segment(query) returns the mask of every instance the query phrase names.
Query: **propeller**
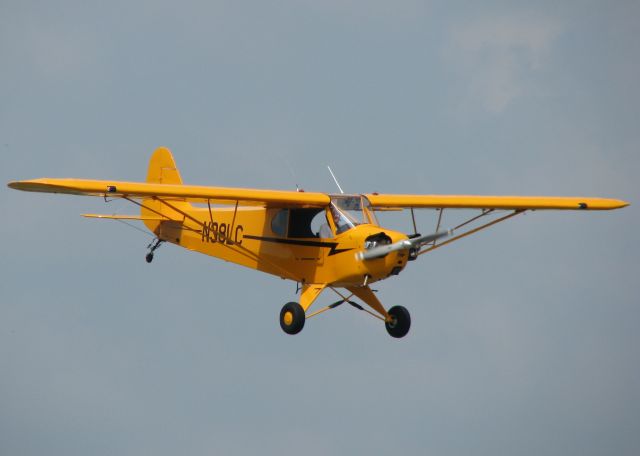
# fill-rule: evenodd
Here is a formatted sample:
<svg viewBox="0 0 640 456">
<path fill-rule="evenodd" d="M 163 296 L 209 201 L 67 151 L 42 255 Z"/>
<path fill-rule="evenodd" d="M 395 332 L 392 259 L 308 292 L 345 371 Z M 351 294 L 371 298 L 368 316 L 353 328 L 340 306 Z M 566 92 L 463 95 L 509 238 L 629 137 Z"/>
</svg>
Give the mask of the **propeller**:
<svg viewBox="0 0 640 456">
<path fill-rule="evenodd" d="M 378 246 L 356 253 L 356 258 L 361 261 L 365 261 L 384 257 L 393 251 L 404 250 L 418 249 L 424 245 L 442 238 L 449 236 L 453 233 L 453 230 L 448 230 L 404 240 L 391 244 Z"/>
</svg>

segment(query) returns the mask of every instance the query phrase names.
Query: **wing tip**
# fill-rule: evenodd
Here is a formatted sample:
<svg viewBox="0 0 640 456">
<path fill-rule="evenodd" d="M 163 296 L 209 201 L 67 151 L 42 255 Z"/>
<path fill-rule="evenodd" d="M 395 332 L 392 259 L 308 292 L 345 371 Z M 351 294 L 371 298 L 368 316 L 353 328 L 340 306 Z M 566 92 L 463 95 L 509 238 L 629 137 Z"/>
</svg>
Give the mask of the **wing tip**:
<svg viewBox="0 0 640 456">
<path fill-rule="evenodd" d="M 8 183 L 7 182 L 7 187 L 17 190 L 27 190 L 32 182 L 33 181 L 13 181 Z"/>
<path fill-rule="evenodd" d="M 607 209 L 611 210 L 620 209 L 625 207 L 630 206 L 631 203 L 623 200 L 615 199 L 608 199 L 603 201 L 605 203 L 601 206 L 595 208 L 602 209 Z"/>
<path fill-rule="evenodd" d="M 47 183 L 46 179 L 31 179 L 33 180 L 15 181 L 10 182 L 6 185 L 12 189 L 24 191 L 32 191 L 47 192 L 52 186 Z"/>
</svg>

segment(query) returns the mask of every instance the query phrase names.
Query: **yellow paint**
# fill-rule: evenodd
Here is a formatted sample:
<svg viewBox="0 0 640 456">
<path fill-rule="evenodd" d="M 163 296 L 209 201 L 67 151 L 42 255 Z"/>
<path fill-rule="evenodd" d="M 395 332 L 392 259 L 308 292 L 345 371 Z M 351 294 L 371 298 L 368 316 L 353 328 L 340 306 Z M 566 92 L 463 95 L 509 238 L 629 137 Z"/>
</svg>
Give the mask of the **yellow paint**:
<svg viewBox="0 0 640 456">
<path fill-rule="evenodd" d="M 84 214 L 88 217 L 140 220 L 160 239 L 188 249 L 301 283 L 300 304 L 306 312 L 326 287 L 345 288 L 367 304 L 384 319 L 389 320 L 389 315 L 368 285 L 399 273 L 408 263 L 408 250 L 396 250 L 381 258 L 363 261 L 357 259 L 355 255 L 365 249 L 367 237 L 383 233 L 394 243 L 408 239 L 406 234 L 378 226 L 373 210 L 396 210 L 404 208 L 453 208 L 510 209 L 515 211 L 549 209 L 599 210 L 620 208 L 629 205 L 626 201 L 599 198 L 438 195 L 331 195 L 319 193 L 184 185 L 170 150 L 159 147 L 151 157 L 146 182 L 46 178 L 8 183 L 11 188 L 27 191 L 84 195 L 127 199 L 140 205 L 140 216 L 127 216 Z M 347 229 L 335 225 L 342 223 L 334 210 L 342 204 L 355 204 L 361 216 L 360 224 L 355 223 Z M 304 219 L 305 211 L 316 216 L 320 222 L 327 222 L 330 235 L 321 239 L 308 229 L 304 232 L 298 229 L 307 225 L 295 221 Z M 292 325 L 294 315 L 288 312 L 283 316 L 285 324 Z"/>
<path fill-rule="evenodd" d="M 242 205 L 271 206 L 280 207 L 290 205 L 312 207 L 323 207 L 329 203 L 329 198 L 326 194 L 289 191 L 249 189 L 240 188 L 214 187 L 186 185 L 131 182 L 118 181 L 77 179 L 57 179 L 46 178 L 8 183 L 9 187 L 20 190 L 36 192 L 71 194 L 77 195 L 119 197 L 126 196 L 133 198 L 156 197 L 170 198 L 197 203 L 228 204 L 237 201 Z M 116 189 L 111 192 L 110 187 Z"/>
<path fill-rule="evenodd" d="M 386 321 L 391 321 L 391 317 L 384 308 L 383 306 L 371 289 L 367 286 L 363 286 L 359 287 L 348 287 L 348 290 L 363 301 L 368 305 L 375 311 L 381 315 Z"/>
<path fill-rule="evenodd" d="M 306 312 L 327 285 L 326 283 L 317 285 L 315 284 L 303 284 L 301 292 L 300 300 L 300 304 Z"/>
<path fill-rule="evenodd" d="M 515 210 L 520 209 L 539 210 L 543 209 L 570 210 L 607 210 L 621 208 L 630 205 L 626 201 L 614 199 L 578 197 L 533 197 L 511 196 L 485 196 L 463 195 L 388 195 L 366 194 L 374 208 L 449 208 L 472 209 L 510 209 Z M 581 206 L 586 203 L 586 207 Z"/>
</svg>

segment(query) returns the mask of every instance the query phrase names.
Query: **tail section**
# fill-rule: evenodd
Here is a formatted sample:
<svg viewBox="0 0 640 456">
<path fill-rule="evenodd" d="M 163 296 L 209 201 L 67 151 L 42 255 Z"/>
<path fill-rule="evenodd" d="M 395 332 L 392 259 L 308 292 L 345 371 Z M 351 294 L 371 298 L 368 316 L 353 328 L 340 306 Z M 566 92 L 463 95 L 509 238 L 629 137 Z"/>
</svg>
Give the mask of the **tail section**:
<svg viewBox="0 0 640 456">
<path fill-rule="evenodd" d="M 159 147 L 154 152 L 151 157 L 148 169 L 147 177 L 146 181 L 149 183 L 164 184 L 183 184 L 182 179 L 171 152 L 167 147 Z"/>
<path fill-rule="evenodd" d="M 181 229 L 185 216 L 180 212 L 187 212 L 193 207 L 186 201 L 172 198 L 169 204 L 177 209 L 177 211 L 157 199 L 151 198 L 147 198 L 142 200 L 143 207 L 141 209 L 141 216 L 155 217 L 159 216 L 166 217 L 166 221 L 146 220 L 145 225 L 161 239 L 171 242 L 179 243 Z M 182 179 L 171 152 L 167 147 L 159 147 L 154 152 L 151 157 L 149 164 L 146 181 L 150 183 L 168 185 L 182 185 Z"/>
</svg>

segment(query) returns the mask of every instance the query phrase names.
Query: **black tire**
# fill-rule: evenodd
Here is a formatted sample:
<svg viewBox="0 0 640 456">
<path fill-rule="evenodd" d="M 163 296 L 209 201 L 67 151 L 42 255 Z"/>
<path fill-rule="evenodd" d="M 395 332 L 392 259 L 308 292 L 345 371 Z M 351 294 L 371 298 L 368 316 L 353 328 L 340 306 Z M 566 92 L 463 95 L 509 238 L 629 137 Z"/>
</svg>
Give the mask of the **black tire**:
<svg viewBox="0 0 640 456">
<path fill-rule="evenodd" d="M 299 303 L 294 302 L 290 302 L 284 305 L 280 313 L 280 326 L 285 333 L 292 335 L 299 333 L 303 329 L 305 322 L 305 311 Z"/>
<path fill-rule="evenodd" d="M 394 321 L 385 323 L 386 330 L 393 338 L 402 338 L 408 333 L 411 325 L 411 320 L 409 311 L 404 306 L 394 306 L 387 311 Z"/>
</svg>

